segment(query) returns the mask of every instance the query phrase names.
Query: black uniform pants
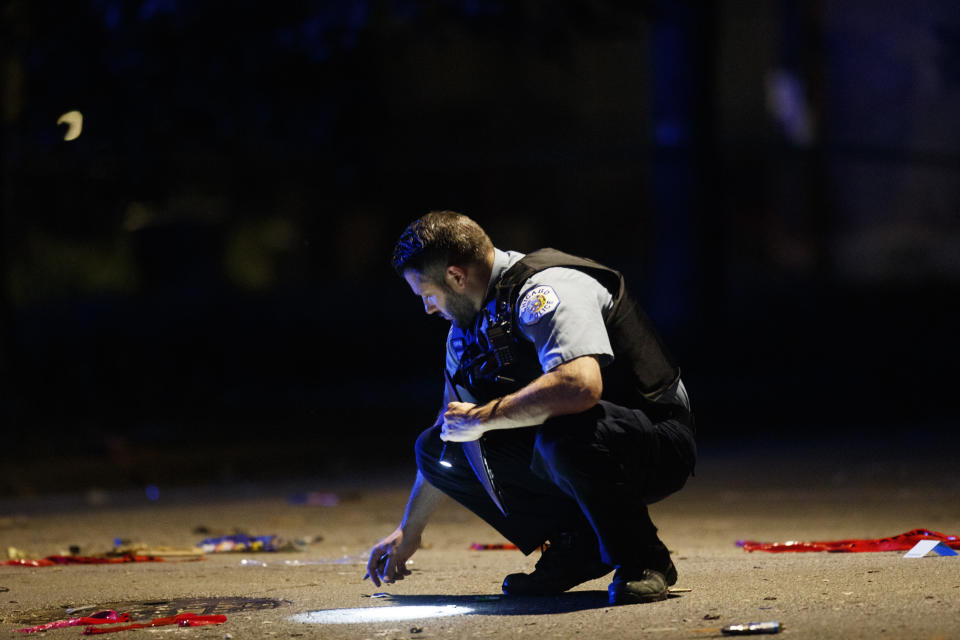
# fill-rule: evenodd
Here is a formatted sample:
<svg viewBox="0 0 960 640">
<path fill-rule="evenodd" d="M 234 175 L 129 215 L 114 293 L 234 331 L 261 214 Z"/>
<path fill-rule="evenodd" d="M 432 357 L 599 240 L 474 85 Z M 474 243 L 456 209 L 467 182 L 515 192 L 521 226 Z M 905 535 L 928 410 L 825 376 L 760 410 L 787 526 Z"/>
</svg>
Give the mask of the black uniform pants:
<svg viewBox="0 0 960 640">
<path fill-rule="evenodd" d="M 501 514 L 473 472 L 458 443 L 449 443 L 444 455 L 450 467 L 438 465 L 442 447 L 439 424 L 424 431 L 416 442 L 417 465 L 426 480 L 482 518 L 527 554 L 561 532 L 572 532 L 595 536 L 598 557 L 607 564 L 664 569 L 670 558 L 648 514 L 647 506 L 680 489 L 694 469 L 696 450 L 692 429 L 675 419 L 653 424 L 643 412 L 603 401 L 587 412 L 551 419 L 537 427 L 490 431 L 483 437 L 486 455 L 508 515 Z"/>
</svg>

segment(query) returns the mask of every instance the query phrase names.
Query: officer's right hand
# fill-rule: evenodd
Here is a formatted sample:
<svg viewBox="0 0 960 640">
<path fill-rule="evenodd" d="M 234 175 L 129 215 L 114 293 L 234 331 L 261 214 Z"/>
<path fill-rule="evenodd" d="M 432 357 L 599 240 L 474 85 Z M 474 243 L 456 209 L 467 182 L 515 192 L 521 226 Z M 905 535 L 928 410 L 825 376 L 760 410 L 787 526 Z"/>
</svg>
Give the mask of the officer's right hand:
<svg viewBox="0 0 960 640">
<path fill-rule="evenodd" d="M 401 580 L 412 572 L 406 568 L 406 562 L 413 554 L 419 546 L 419 539 L 415 540 L 409 539 L 413 536 L 405 537 L 402 529 L 399 526 L 396 530 L 378 542 L 371 550 L 366 572 L 364 579 L 369 577 L 377 587 L 381 586 L 381 581 L 385 583 L 391 583 L 397 580 Z"/>
</svg>

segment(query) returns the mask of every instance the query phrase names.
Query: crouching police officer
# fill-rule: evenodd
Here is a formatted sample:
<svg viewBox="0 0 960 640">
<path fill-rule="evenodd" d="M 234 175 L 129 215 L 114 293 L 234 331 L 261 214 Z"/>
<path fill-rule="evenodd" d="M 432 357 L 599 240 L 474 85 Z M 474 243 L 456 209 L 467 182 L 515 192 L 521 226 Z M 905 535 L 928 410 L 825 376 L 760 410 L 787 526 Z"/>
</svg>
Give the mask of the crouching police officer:
<svg viewBox="0 0 960 640">
<path fill-rule="evenodd" d="M 693 470 L 696 452 L 690 404 L 681 378 L 646 315 L 627 292 L 621 274 L 592 261 L 547 248 L 526 255 L 497 249 L 480 226 L 465 215 L 444 211 L 429 213 L 410 224 L 394 247 L 393 264 L 430 314 L 437 313 L 452 323 L 447 339 L 445 409 L 435 424 L 420 435 L 415 446 L 418 471 L 400 526 L 372 548 L 367 572 L 376 585 L 409 576 L 405 563 L 418 548 L 425 525 L 443 493 L 449 495 L 493 526 L 525 554 L 544 548 L 533 572 L 506 575 L 502 590 L 509 595 L 551 595 L 615 571 L 608 590 L 611 604 L 663 601 L 678 573 L 648 514 L 647 505 L 680 489 Z"/>
</svg>

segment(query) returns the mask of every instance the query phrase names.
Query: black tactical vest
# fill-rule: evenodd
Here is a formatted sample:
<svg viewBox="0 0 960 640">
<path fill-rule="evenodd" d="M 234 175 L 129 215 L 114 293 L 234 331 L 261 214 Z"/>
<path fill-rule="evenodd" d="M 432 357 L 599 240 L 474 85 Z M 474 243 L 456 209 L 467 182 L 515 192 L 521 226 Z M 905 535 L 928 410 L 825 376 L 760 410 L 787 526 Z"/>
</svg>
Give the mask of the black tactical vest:
<svg viewBox="0 0 960 640">
<path fill-rule="evenodd" d="M 504 272 L 491 294 L 495 301 L 495 317 L 490 319 L 485 341 L 477 326 L 477 341 L 466 346 L 456 378 L 481 403 L 514 391 L 524 386 L 542 373 L 534 346 L 518 333 L 518 300 L 521 287 L 532 275 L 551 267 L 564 267 L 580 270 L 600 282 L 613 295 L 613 305 L 603 320 L 614 352 L 614 362 L 602 369 L 603 387 L 602 399 L 624 406 L 644 410 L 654 422 L 675 416 L 687 423 L 689 416 L 683 407 L 656 402 L 660 395 L 678 379 L 680 371 L 673 363 L 650 320 L 625 289 L 624 279 L 620 273 L 593 261 L 547 248 L 530 253 Z"/>
</svg>

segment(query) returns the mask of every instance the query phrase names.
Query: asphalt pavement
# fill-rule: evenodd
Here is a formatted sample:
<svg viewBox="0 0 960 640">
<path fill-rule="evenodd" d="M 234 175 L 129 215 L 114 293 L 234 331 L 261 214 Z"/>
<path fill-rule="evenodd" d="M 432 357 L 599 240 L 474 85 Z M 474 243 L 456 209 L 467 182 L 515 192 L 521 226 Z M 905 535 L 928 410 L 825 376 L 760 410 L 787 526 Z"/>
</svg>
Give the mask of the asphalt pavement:
<svg viewBox="0 0 960 640">
<path fill-rule="evenodd" d="M 160 562 L 42 567 L 0 566 L 0 634 L 105 609 L 131 612 L 135 619 L 146 620 L 185 611 L 227 615 L 224 624 L 118 632 L 137 635 L 164 633 L 196 638 L 717 638 L 723 626 L 754 621 L 779 621 L 780 636 L 794 638 L 960 638 L 960 556 L 905 559 L 903 552 L 750 554 L 737 546 L 737 540 L 782 541 L 887 537 L 920 527 L 960 535 L 960 471 L 953 443 L 888 437 L 877 443 L 851 435 L 844 438 L 743 439 L 703 446 L 696 476 L 683 491 L 650 508 L 679 570 L 678 591 L 660 603 L 612 607 L 605 601 L 608 578 L 592 581 L 556 598 L 502 598 L 499 586 L 505 574 L 532 568 L 536 558 L 508 550 L 470 550 L 471 543 L 496 544 L 505 542 L 494 530 L 452 502 L 443 506 L 431 524 L 406 580 L 379 588 L 362 579 L 367 548 L 397 525 L 414 471 L 407 463 L 363 475 L 345 472 L 271 483 L 238 481 L 194 486 L 108 489 L 86 488 L 78 477 L 69 492 L 0 499 L 0 549 L 13 548 L 33 558 L 77 550 L 81 555 L 104 553 L 120 543 L 188 550 L 204 538 L 241 533 L 277 536 L 300 550 L 250 553 L 207 553 L 199 558 L 171 556 Z M 80 637 L 80 626 L 46 631 L 46 638 Z"/>
</svg>

